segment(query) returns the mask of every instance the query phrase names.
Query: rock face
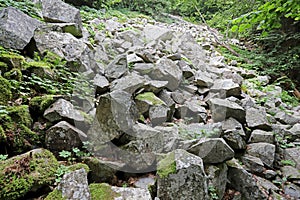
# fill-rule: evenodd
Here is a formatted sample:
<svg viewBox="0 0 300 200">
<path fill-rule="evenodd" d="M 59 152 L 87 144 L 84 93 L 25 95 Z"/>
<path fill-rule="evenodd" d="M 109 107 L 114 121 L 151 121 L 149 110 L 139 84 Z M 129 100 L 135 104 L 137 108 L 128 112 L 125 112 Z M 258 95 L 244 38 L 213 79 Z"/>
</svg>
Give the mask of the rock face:
<svg viewBox="0 0 300 200">
<path fill-rule="evenodd" d="M 158 164 L 158 173 L 159 177 L 157 181 L 157 197 L 161 199 L 208 199 L 208 193 L 207 178 L 203 168 L 203 163 L 201 158 L 197 156 L 190 154 L 183 150 L 175 150 L 174 152 L 170 153 L 162 160 Z"/>
<path fill-rule="evenodd" d="M 0 11 L 0 45 L 5 47 L 14 49 L 23 50 L 33 37 L 35 29 L 41 25 L 41 24 L 42 23 L 37 20 L 30 17 L 24 13 L 12 7 L 7 7 L 9 8 L 5 8 Z"/>
</svg>

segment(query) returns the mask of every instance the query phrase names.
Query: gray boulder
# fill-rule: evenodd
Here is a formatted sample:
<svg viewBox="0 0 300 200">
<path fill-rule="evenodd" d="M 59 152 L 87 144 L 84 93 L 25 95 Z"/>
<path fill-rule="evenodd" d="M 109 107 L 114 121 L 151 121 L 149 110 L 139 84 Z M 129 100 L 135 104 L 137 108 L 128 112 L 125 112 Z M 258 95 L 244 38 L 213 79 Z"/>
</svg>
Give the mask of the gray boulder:
<svg viewBox="0 0 300 200">
<path fill-rule="evenodd" d="M 128 72 L 127 62 L 127 58 L 125 54 L 121 54 L 121 55 L 116 56 L 114 60 L 110 63 L 109 64 L 105 69 L 105 75 L 110 81 L 116 79 L 120 78 L 122 76 L 126 73 Z"/>
<path fill-rule="evenodd" d="M 300 169 L 300 149 L 296 147 L 294 148 L 288 148 L 284 150 L 284 160 L 291 160 L 291 161 L 295 162 L 296 165 L 294 166 L 298 169 Z"/>
<path fill-rule="evenodd" d="M 83 169 L 76 170 L 72 172 L 67 173 L 64 175 L 56 189 L 62 192 L 62 197 L 63 197 L 69 200 L 89 200 L 90 198 L 90 194 L 87 177 L 87 172 L 82 168 Z"/>
<path fill-rule="evenodd" d="M 19 50 L 23 50 L 33 37 L 35 29 L 41 25 L 39 21 L 12 7 L 8 7 L 3 9 L 0 11 L 0 45 L 6 48 L 10 48 Z"/>
<path fill-rule="evenodd" d="M 72 148 L 77 147 L 81 147 L 82 145 L 82 140 L 86 140 L 87 139 L 87 135 L 86 134 L 70 124 L 64 121 L 62 121 L 51 127 L 46 131 L 45 142 L 47 148 L 49 149 L 53 152 L 57 153 L 63 150 L 67 150 L 68 151 L 72 150 Z"/>
<path fill-rule="evenodd" d="M 231 186 L 235 189 L 241 192 L 242 196 L 242 199 L 267 199 L 268 197 L 267 191 L 265 191 L 253 176 L 252 174 L 247 172 L 238 162 L 237 160 L 233 159 L 225 163 L 228 165 L 228 179 L 230 183 Z"/>
<path fill-rule="evenodd" d="M 201 71 L 202 70 L 198 70 L 195 76 L 195 81 L 194 79 L 195 85 L 202 87 L 211 87 L 214 83 L 214 81 L 209 73 Z"/>
<path fill-rule="evenodd" d="M 190 123 L 197 123 L 206 122 L 207 116 L 207 110 L 203 107 L 199 101 L 195 100 L 190 100 L 192 101 L 185 101 L 183 105 L 182 105 L 177 108 L 178 112 L 178 118 L 185 119 Z"/>
<path fill-rule="evenodd" d="M 153 93 L 151 92 L 144 92 L 139 94 L 135 97 L 135 101 L 138 109 L 141 114 L 143 114 L 148 113 L 151 106 L 154 106 L 165 105 L 165 103 Z"/>
<path fill-rule="evenodd" d="M 139 188 L 135 188 L 127 187 L 129 188 L 122 187 L 118 187 L 112 186 L 111 189 L 118 194 L 117 197 L 113 198 L 116 200 L 152 200 L 151 196 L 148 189 Z"/>
<path fill-rule="evenodd" d="M 180 133 L 180 137 L 185 140 L 196 139 L 205 138 L 203 137 L 212 138 L 217 138 L 221 136 L 222 131 L 221 127 L 221 123 L 215 123 L 209 124 L 197 123 L 185 124 L 183 123 L 178 125 L 179 133 Z M 188 148 L 184 148 L 185 150 Z"/>
<path fill-rule="evenodd" d="M 183 150 L 178 149 L 166 155 L 167 156 L 158 163 L 158 167 L 157 192 L 157 197 L 160 199 L 178 199 L 182 200 L 187 199 L 208 199 L 208 189 L 207 178 L 205 172 L 203 168 L 203 163 L 201 158 L 197 156 L 191 154 Z"/>
<path fill-rule="evenodd" d="M 138 117 L 137 110 L 134 103 L 131 99 L 131 94 L 121 90 L 117 90 L 107 94 L 100 96 L 99 102 L 96 111 L 96 116 L 94 120 L 93 124 L 88 133 L 90 141 L 95 144 L 103 144 L 116 138 L 122 135 L 122 133 L 130 132 Z"/>
<path fill-rule="evenodd" d="M 298 124 L 296 123 L 300 123 L 300 114 L 298 113 L 296 113 L 292 111 L 284 110 L 286 111 L 280 111 L 276 113 L 275 118 L 275 119 L 284 124 L 293 125 Z"/>
<path fill-rule="evenodd" d="M 79 111 L 75 109 L 72 103 L 66 100 L 62 99 L 59 99 L 47 109 L 45 111 L 43 116 L 51 122 L 55 122 L 63 120 L 70 121 L 84 122 L 84 118 Z"/>
<path fill-rule="evenodd" d="M 46 22 L 65 23 L 74 23 L 74 26 L 69 28 L 71 34 L 77 37 L 81 37 L 82 35 L 82 22 L 80 14 L 80 11 L 76 8 L 60 0 L 42 0 L 42 13 L 43 17 Z"/>
<path fill-rule="evenodd" d="M 290 184 L 284 186 L 284 192 L 285 194 L 290 196 L 292 198 L 296 200 L 296 199 L 300 199 L 300 187 L 294 184 L 290 183 Z"/>
<path fill-rule="evenodd" d="M 246 170 L 251 172 L 252 173 L 258 173 L 260 174 L 265 170 L 264 165 L 260 158 L 246 154 L 245 155 L 241 157 L 241 160 L 243 164 L 244 165 Z"/>
<path fill-rule="evenodd" d="M 210 165 L 205 168 L 206 173 L 208 177 L 209 185 L 209 187 L 214 188 L 219 200 L 223 199 L 223 195 L 224 197 L 227 181 L 227 176 L 228 168 L 225 162 L 221 164 L 215 165 Z"/>
<path fill-rule="evenodd" d="M 107 77 L 97 74 L 96 75 L 94 78 L 94 85 L 96 88 L 96 94 L 99 95 L 103 94 L 109 90 L 109 85 L 110 87 L 109 81 L 105 78 Z"/>
<path fill-rule="evenodd" d="M 171 40 L 173 37 L 172 31 L 168 30 L 170 29 L 148 24 L 150 25 L 146 25 L 143 31 L 143 32 L 145 35 L 145 39 L 148 43 L 155 40 L 163 40 L 161 41 Z"/>
<path fill-rule="evenodd" d="M 296 123 L 298 124 L 295 124 L 292 128 L 288 130 L 287 135 L 291 141 L 293 141 L 300 138 L 300 123 Z"/>
<path fill-rule="evenodd" d="M 121 78 L 114 80 L 111 84 L 111 89 L 112 91 L 117 90 L 122 90 L 132 94 L 143 87 L 146 81 L 145 78 L 135 73 L 129 73 L 129 74 Z"/>
<path fill-rule="evenodd" d="M 283 166 L 283 168 L 282 166 L 280 170 L 282 171 L 283 178 L 284 177 L 285 177 L 289 180 L 299 180 L 300 178 L 300 173 L 299 169 L 296 168 L 291 166 Z"/>
<path fill-rule="evenodd" d="M 212 118 L 214 122 L 220 122 L 226 119 L 231 117 L 236 119 L 240 122 L 243 123 L 245 120 L 245 110 L 235 102 L 232 102 L 226 99 L 213 98 L 209 100 L 208 103 L 210 105 L 210 109 L 212 113 Z"/>
<path fill-rule="evenodd" d="M 210 89 L 210 92 L 215 93 L 225 94 L 226 97 L 234 96 L 235 97 L 239 97 L 241 94 L 241 90 L 240 86 L 236 83 L 233 82 L 232 79 L 218 79 L 220 80 L 215 80 L 213 85 Z"/>
<path fill-rule="evenodd" d="M 151 106 L 149 110 L 149 117 L 152 125 L 154 126 L 161 125 L 165 122 L 168 121 L 168 114 L 170 110 L 166 105 L 153 105 L 155 106 Z"/>
<path fill-rule="evenodd" d="M 251 143 L 265 142 L 268 143 L 273 144 L 274 142 L 274 136 L 273 132 L 268 132 L 256 129 L 252 132 L 248 142 Z"/>
<path fill-rule="evenodd" d="M 259 142 L 261 143 L 258 143 L 248 144 L 247 153 L 250 155 L 260 158 L 264 164 L 271 168 L 273 167 L 273 163 L 275 158 L 275 145 L 267 143 Z"/>
<path fill-rule="evenodd" d="M 265 109 L 262 108 L 258 109 L 254 108 L 250 108 L 246 110 L 246 121 L 249 128 L 255 128 L 259 129 L 266 130 L 266 131 L 271 130 L 271 127 L 267 119 L 267 115 Z"/>
<path fill-rule="evenodd" d="M 202 158 L 204 163 L 221 163 L 234 157 L 234 152 L 230 146 L 221 138 L 210 138 L 206 139 L 204 138 L 197 141 L 199 142 L 195 144 L 188 149 L 188 152 L 192 153 Z"/>
<path fill-rule="evenodd" d="M 182 72 L 178 66 L 171 60 L 166 58 L 162 58 L 157 62 L 152 70 L 149 74 L 150 77 L 155 80 L 166 81 L 168 81 L 168 84 L 166 86 L 169 90 L 173 91 L 178 88 L 179 84 L 181 83 L 182 77 Z"/>
</svg>

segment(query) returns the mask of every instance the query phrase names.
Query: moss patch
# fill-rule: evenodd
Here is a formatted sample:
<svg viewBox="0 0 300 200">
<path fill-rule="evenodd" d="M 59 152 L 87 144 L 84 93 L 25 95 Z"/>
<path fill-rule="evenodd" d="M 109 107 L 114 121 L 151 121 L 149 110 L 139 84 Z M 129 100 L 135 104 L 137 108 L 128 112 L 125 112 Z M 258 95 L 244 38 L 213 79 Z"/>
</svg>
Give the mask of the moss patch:
<svg viewBox="0 0 300 200">
<path fill-rule="evenodd" d="M 5 63 L 11 68 L 17 68 L 21 69 L 22 68 L 22 64 L 25 62 L 25 58 L 22 56 L 12 52 L 2 52 L 4 53 L 0 53 L 0 61 L 4 62 Z"/>
<path fill-rule="evenodd" d="M 136 96 L 136 100 L 142 101 L 146 101 L 148 103 L 152 105 L 160 105 L 164 104 L 164 102 L 156 96 L 155 95 L 154 93 L 150 92 L 144 92 L 146 93 L 142 93 Z"/>
<path fill-rule="evenodd" d="M 7 71 L 4 75 L 5 78 L 9 80 L 13 79 L 14 80 L 21 81 L 22 79 L 22 74 L 21 70 L 17 68 L 14 68 L 8 72 Z"/>
<path fill-rule="evenodd" d="M 55 177 L 55 172 L 59 166 L 58 162 L 50 151 L 43 149 L 37 149 L 26 153 L 9 159 L 4 161 L 0 162 L 0 182 L 1 188 L 0 195 L 0 199 L 5 200 L 12 200 L 20 198 L 24 196 L 33 189 L 37 189 L 42 186 L 49 184 L 53 184 Z"/>
<path fill-rule="evenodd" d="M 90 184 L 89 187 L 91 196 L 91 200 L 114 200 L 116 196 L 117 197 L 120 196 L 120 195 L 112 190 L 110 185 L 109 185 L 105 183 L 100 183 L 102 184 Z"/>
<path fill-rule="evenodd" d="M 67 199 L 62 196 L 62 192 L 56 189 L 54 190 L 50 193 L 49 193 L 45 199 L 46 200 L 65 200 Z"/>
<path fill-rule="evenodd" d="M 87 165 L 83 163 L 78 163 L 71 165 L 66 168 L 70 171 L 74 171 L 78 170 L 82 168 L 88 173 L 90 170 L 88 166 L 89 165 Z"/>
<path fill-rule="evenodd" d="M 167 156 L 161 160 L 159 162 L 157 168 L 157 174 L 160 176 L 158 177 L 164 178 L 168 176 L 169 174 L 173 174 L 176 173 L 176 169 L 175 154 L 176 153 L 172 152 L 168 154 L 167 155 Z"/>
<path fill-rule="evenodd" d="M 3 78 L 0 74 L 0 105 L 7 105 L 8 101 L 10 101 L 12 97 L 11 86 L 10 82 L 7 79 Z"/>
<path fill-rule="evenodd" d="M 10 118 L 11 116 L 12 121 L 16 122 L 20 124 L 24 124 L 25 126 L 30 127 L 32 122 L 31 115 L 30 117 L 29 109 L 27 105 L 22 105 L 18 106 L 14 106 L 8 107 L 6 109 L 9 114 Z"/>
<path fill-rule="evenodd" d="M 52 95 L 47 95 L 43 96 L 37 96 L 31 99 L 29 103 L 29 108 L 31 112 L 31 113 L 40 114 L 44 113 L 44 112 L 51 104 L 55 102 L 54 96 Z"/>
</svg>

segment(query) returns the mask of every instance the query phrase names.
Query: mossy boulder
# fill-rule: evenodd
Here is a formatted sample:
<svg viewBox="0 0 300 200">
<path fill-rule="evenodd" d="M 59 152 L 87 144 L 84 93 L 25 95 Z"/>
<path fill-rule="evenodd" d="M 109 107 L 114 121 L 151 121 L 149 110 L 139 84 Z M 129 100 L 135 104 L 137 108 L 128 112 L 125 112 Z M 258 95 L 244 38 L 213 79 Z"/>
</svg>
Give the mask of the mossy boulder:
<svg viewBox="0 0 300 200">
<path fill-rule="evenodd" d="M 117 197 L 120 196 L 119 194 L 112 190 L 111 186 L 105 183 L 102 183 L 98 184 L 94 183 L 89 185 L 89 188 L 91 196 L 91 200 L 114 200 L 116 196 Z"/>
<path fill-rule="evenodd" d="M 54 156 L 50 151 L 43 149 L 36 149 L 21 155 L 13 157 L 7 160 L 0 162 L 0 186 L 1 184 L 0 199 L 3 200 L 12 200 L 19 199 L 25 196 L 28 192 L 36 190 L 43 186 L 53 184 L 55 180 L 56 175 L 55 174 L 59 166 L 58 162 Z"/>
<path fill-rule="evenodd" d="M 62 192 L 59 190 L 56 189 L 54 190 L 47 195 L 47 197 L 43 200 L 68 200 L 62 196 Z"/>
<path fill-rule="evenodd" d="M 54 75 L 54 73 L 52 69 L 53 65 L 50 63 L 42 61 L 33 61 L 31 62 L 27 62 L 24 64 L 27 71 L 31 72 L 29 73 L 33 73 L 37 76 L 41 78 L 47 78 L 52 79 Z"/>
<path fill-rule="evenodd" d="M 1 137 L 0 144 L 1 147 L 5 147 L 9 154 L 13 155 L 17 153 L 22 153 L 31 149 L 39 144 L 40 144 L 40 136 L 36 133 L 31 130 L 32 120 L 30 115 L 29 110 L 27 105 L 22 105 L 18 106 L 11 106 L 5 107 L 5 112 L 0 117 L 0 123 L 4 131 L 5 137 Z"/>
<path fill-rule="evenodd" d="M 172 174 L 176 173 L 176 167 L 175 154 L 174 152 L 170 152 L 170 153 L 166 155 L 163 159 L 159 161 L 157 168 L 157 174 L 162 178 L 166 177 L 170 174 Z"/>
<path fill-rule="evenodd" d="M 29 103 L 29 108 L 30 112 L 34 115 L 38 115 L 43 114 L 46 109 L 52 104 L 55 102 L 55 99 L 53 95 L 47 95 L 43 96 L 37 96 L 32 98 Z"/>
<path fill-rule="evenodd" d="M 4 78 L 0 75 L 0 105 L 7 105 L 8 101 L 10 101 L 12 98 L 11 85 L 9 81 L 8 80 Z"/>
<path fill-rule="evenodd" d="M 86 172 L 87 173 L 90 171 L 89 166 L 83 163 L 77 163 L 72 165 L 71 165 L 67 167 L 68 171 L 75 171 L 79 169 L 82 169 L 83 168 Z"/>
<path fill-rule="evenodd" d="M 141 114 L 145 113 L 149 111 L 150 106 L 160 105 L 164 105 L 165 103 L 152 92 L 146 92 L 144 93 L 139 94 L 135 97 L 135 101 L 138 109 Z"/>
</svg>

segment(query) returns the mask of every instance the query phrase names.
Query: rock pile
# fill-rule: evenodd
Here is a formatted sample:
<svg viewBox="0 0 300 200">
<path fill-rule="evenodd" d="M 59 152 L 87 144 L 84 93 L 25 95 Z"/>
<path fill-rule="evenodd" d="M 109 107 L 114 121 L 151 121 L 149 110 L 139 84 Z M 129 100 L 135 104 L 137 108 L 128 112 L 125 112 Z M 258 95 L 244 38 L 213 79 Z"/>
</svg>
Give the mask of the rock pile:
<svg viewBox="0 0 300 200">
<path fill-rule="evenodd" d="M 220 37 L 203 26 L 180 22 L 169 25 L 143 18 L 129 20 L 125 23 L 121 23 L 116 19 L 95 19 L 89 22 L 94 27 L 100 24 L 105 24 L 105 30 L 96 32 L 93 45 L 88 41 L 89 33 L 82 25 L 78 10 L 58 0 L 42 0 L 42 12 L 45 22 L 32 23 L 33 19 L 27 16 L 22 18 L 20 28 L 30 24 L 33 28 L 28 28 L 26 32 L 5 28 L 20 12 L 13 8 L 7 8 L 0 11 L 0 15 L 8 16 L 0 19 L 1 32 L 6 31 L 5 40 L 1 39 L 0 44 L 8 48 L 23 49 L 31 40 L 35 42 L 36 49 L 41 55 L 48 50 L 64 58 L 70 66 L 77 69 L 85 76 L 93 80 L 94 93 L 81 99 L 87 106 L 80 108 L 75 108 L 69 100 L 59 99 L 45 111 L 44 118 L 54 125 L 47 130 L 45 139 L 46 147 L 54 153 L 82 146 L 82 141 L 89 141 L 89 149 L 95 158 L 86 158 L 85 163 L 90 166 L 93 181 L 98 182 L 105 181 L 109 183 L 119 170 L 128 173 L 157 172 L 157 179 L 151 190 L 152 196 L 158 199 L 213 199 L 230 199 L 230 195 L 237 199 L 270 199 L 283 198 L 300 199 L 299 183 L 300 155 L 299 143 L 300 139 L 300 120 L 299 107 L 293 108 L 285 104 L 279 97 L 277 88 L 271 91 L 260 91 L 251 87 L 250 77 L 268 81 L 268 77 L 256 76 L 254 72 L 237 67 L 235 62 L 227 63 L 214 46 Z M 269 100 L 263 105 L 258 103 L 257 97 L 265 97 Z M 128 192 L 135 199 L 139 199 L 139 190 Z M 73 178 L 75 172 L 64 179 L 73 182 L 80 178 Z M 85 114 L 93 117 L 92 124 L 86 121 Z M 79 94 L 73 93 L 74 101 Z M 121 188 L 112 190 L 122 193 Z M 22 35 L 16 37 L 15 31 Z M 96 103 L 90 100 L 95 97 Z M 83 172 L 78 171 L 79 177 Z M 68 199 L 75 199 L 74 195 Z"/>
</svg>

